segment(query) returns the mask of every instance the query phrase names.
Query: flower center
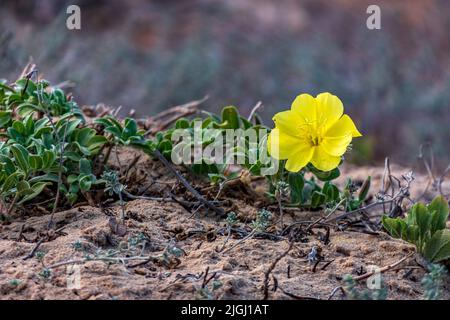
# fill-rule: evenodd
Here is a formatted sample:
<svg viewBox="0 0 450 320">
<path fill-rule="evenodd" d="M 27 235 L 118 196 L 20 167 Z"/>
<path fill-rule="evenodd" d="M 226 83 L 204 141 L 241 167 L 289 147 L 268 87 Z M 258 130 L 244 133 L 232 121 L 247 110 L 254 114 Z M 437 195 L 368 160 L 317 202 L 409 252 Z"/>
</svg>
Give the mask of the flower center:
<svg viewBox="0 0 450 320">
<path fill-rule="evenodd" d="M 320 145 L 323 139 L 323 137 L 325 133 L 325 121 L 307 121 L 306 124 L 302 124 L 299 128 L 299 136 L 304 138 L 309 145 L 313 147 L 316 147 Z"/>
<path fill-rule="evenodd" d="M 312 146 L 319 146 L 322 140 L 322 139 L 319 135 L 313 136 L 315 135 L 311 135 L 310 138 L 310 142 Z"/>
</svg>

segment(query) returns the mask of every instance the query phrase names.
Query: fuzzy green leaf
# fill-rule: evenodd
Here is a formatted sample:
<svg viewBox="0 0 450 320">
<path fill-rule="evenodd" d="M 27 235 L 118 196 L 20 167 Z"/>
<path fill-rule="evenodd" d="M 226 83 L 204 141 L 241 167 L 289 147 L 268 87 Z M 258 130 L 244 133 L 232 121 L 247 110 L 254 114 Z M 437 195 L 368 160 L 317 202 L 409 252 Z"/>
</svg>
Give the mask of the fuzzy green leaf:
<svg viewBox="0 0 450 320">
<path fill-rule="evenodd" d="M 326 200 L 326 195 L 318 191 L 314 191 L 311 198 L 311 207 L 313 208 L 317 208 L 324 204 Z"/>
<path fill-rule="evenodd" d="M 6 193 L 10 191 L 17 183 L 20 176 L 20 174 L 19 172 L 15 172 L 7 177 L 3 184 L 2 189 L 2 193 Z"/>
<path fill-rule="evenodd" d="M 31 168 L 35 171 L 39 170 L 41 169 L 43 164 L 43 158 L 37 155 L 30 155 L 29 158 L 29 164 Z"/>
<path fill-rule="evenodd" d="M 227 106 L 222 109 L 222 123 L 226 123 L 225 128 L 226 129 L 238 129 L 240 126 L 240 122 L 238 110 L 233 106 Z"/>
<path fill-rule="evenodd" d="M 82 158 L 79 163 L 79 169 L 80 173 L 86 175 L 90 175 L 92 172 L 91 162 L 88 160 L 84 158 Z"/>
<path fill-rule="evenodd" d="M 450 230 L 439 230 L 432 236 L 430 240 L 426 243 L 424 251 L 424 255 L 426 259 L 432 262 L 439 262 L 450 258 Z"/>
<path fill-rule="evenodd" d="M 11 121 L 12 117 L 12 111 L 0 111 L 0 128 L 5 126 Z"/>
<path fill-rule="evenodd" d="M 19 167 L 25 174 L 26 176 L 28 173 L 30 168 L 29 167 L 29 163 L 28 158 L 29 160 L 29 153 L 22 145 L 16 144 L 10 147 L 10 148 Z"/>
<path fill-rule="evenodd" d="M 31 186 L 31 193 L 27 194 L 18 204 L 21 204 L 34 198 L 40 194 L 43 190 L 49 183 L 45 182 L 38 182 Z"/>
<path fill-rule="evenodd" d="M 290 187 L 291 202 L 294 203 L 302 203 L 303 201 L 302 192 L 303 194 L 304 180 L 303 175 L 300 173 L 294 173 L 290 172 L 288 176 L 288 183 Z"/>
<path fill-rule="evenodd" d="M 383 226 L 388 232 L 392 236 L 395 238 L 402 238 L 402 224 L 400 219 L 394 218 L 390 218 L 385 215 L 382 218 L 382 222 Z"/>
<path fill-rule="evenodd" d="M 331 183 L 331 182 L 328 181 L 324 183 L 324 185 L 321 192 L 325 194 L 327 198 L 327 202 L 329 202 L 338 201 L 340 194 L 338 187 Z"/>
<path fill-rule="evenodd" d="M 421 239 L 426 239 L 428 236 L 430 227 L 431 217 L 425 205 L 421 203 L 418 203 L 413 206 L 412 211 L 413 214 L 415 218 L 415 221 L 419 229 L 419 231 Z"/>
<path fill-rule="evenodd" d="M 431 213 L 430 231 L 433 235 L 436 231 L 441 230 L 446 228 L 446 222 L 448 219 L 449 213 L 449 209 L 447 201 L 440 195 L 432 200 L 432 202 L 428 205 L 428 209 Z"/>
<path fill-rule="evenodd" d="M 82 176 L 79 180 L 79 186 L 81 190 L 86 191 L 90 190 L 92 183 L 92 179 L 90 175 L 85 175 L 87 176 Z"/>
<path fill-rule="evenodd" d="M 316 168 L 312 165 L 308 165 L 308 168 L 319 180 L 324 181 L 330 181 L 335 179 L 339 177 L 340 175 L 340 170 L 337 168 L 334 169 L 330 171 L 322 171 Z"/>
</svg>

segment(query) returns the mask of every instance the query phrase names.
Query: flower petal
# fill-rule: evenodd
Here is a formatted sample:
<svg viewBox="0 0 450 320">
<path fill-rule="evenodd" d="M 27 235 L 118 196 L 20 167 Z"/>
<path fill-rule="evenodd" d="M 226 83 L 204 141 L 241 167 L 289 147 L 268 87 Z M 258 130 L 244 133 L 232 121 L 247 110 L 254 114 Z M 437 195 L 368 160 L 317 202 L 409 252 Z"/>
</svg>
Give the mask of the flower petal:
<svg viewBox="0 0 450 320">
<path fill-rule="evenodd" d="M 316 99 L 312 96 L 308 94 L 301 94 L 296 97 L 291 106 L 291 110 L 298 114 L 307 123 L 311 124 L 316 122 L 317 104 Z"/>
<path fill-rule="evenodd" d="M 321 145 L 326 152 L 330 155 L 335 156 L 341 156 L 346 152 L 348 145 L 351 143 L 352 139 L 351 133 L 340 137 L 326 137 L 322 140 Z"/>
<path fill-rule="evenodd" d="M 277 128 L 292 136 L 298 136 L 300 132 L 298 127 L 301 127 L 304 122 L 300 115 L 295 112 L 291 110 L 286 110 L 288 111 L 283 111 L 276 114 L 273 118 L 276 128 Z"/>
<path fill-rule="evenodd" d="M 276 159 L 281 160 L 288 159 L 291 155 L 296 153 L 301 150 L 303 150 L 307 147 L 309 147 L 305 142 L 305 141 L 297 137 L 292 136 L 277 128 L 274 128 L 270 133 L 268 139 L 268 150 L 271 156 Z"/>
<path fill-rule="evenodd" d="M 343 115 L 340 119 L 329 128 L 325 134 L 326 137 L 340 137 L 345 136 L 350 134 L 353 137 L 359 137 L 363 135 L 357 130 L 357 129 L 351 118 L 347 115 Z"/>
<path fill-rule="evenodd" d="M 333 156 L 327 153 L 322 146 L 319 146 L 315 148 L 314 153 L 312 157 L 311 162 L 317 169 L 324 171 L 329 171 L 335 168 L 339 165 L 341 158 L 342 157 L 337 156 Z"/>
<path fill-rule="evenodd" d="M 290 155 L 287 161 L 285 166 L 286 170 L 290 171 L 291 172 L 298 172 L 310 162 L 312 157 L 314 153 L 315 148 L 310 146 L 311 145 L 304 145 L 302 149 L 298 150 L 297 152 Z"/>
<path fill-rule="evenodd" d="M 344 109 L 342 101 L 338 97 L 327 92 L 319 94 L 316 98 L 317 104 L 317 120 L 319 124 L 323 124 L 327 128 L 331 127 L 343 114 Z"/>
</svg>

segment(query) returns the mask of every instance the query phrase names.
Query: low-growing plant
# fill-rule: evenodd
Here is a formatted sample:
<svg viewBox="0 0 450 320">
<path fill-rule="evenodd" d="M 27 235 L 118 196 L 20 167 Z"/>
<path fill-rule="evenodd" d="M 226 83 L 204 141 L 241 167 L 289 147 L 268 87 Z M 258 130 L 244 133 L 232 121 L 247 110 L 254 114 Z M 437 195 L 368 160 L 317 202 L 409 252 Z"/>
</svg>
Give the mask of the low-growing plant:
<svg viewBox="0 0 450 320">
<path fill-rule="evenodd" d="M 15 205 L 20 205 L 37 197 L 46 189 L 52 189 L 55 195 L 57 187 L 67 197 L 67 201 L 73 204 L 81 192 L 90 190 L 91 186 L 96 183 L 96 177 L 92 173 L 92 161 L 103 145 L 107 142 L 106 138 L 87 126 L 81 112 L 71 96 L 65 95 L 63 91 L 57 88 L 50 87 L 48 82 L 41 80 L 35 82 L 29 77 L 17 80 L 12 86 L 3 85 L 0 89 L 0 138 L 4 141 L 0 141 L 0 182 L 1 198 L 4 203 L 9 203 L 8 214 L 12 211 Z"/>
<path fill-rule="evenodd" d="M 446 224 L 449 213 L 449 209 L 447 201 L 443 197 L 438 196 L 428 205 L 420 203 L 414 204 L 408 212 L 406 218 L 390 218 L 387 216 L 383 216 L 382 221 L 384 227 L 393 237 L 402 239 L 414 244 L 421 255 L 430 262 L 439 262 L 450 258 L 450 230 L 446 229 Z"/>
<path fill-rule="evenodd" d="M 93 189 L 99 189 L 98 185 L 105 184 L 105 179 L 98 179 L 97 175 L 106 169 L 107 161 L 112 148 L 118 145 L 129 145 L 143 149 L 150 153 L 152 148 L 152 141 L 144 138 L 144 131 L 139 129 L 135 120 L 128 118 L 121 122 L 111 116 L 94 120 L 94 125 L 86 123 L 81 111 L 71 96 L 64 93 L 61 89 L 53 87 L 45 80 L 32 81 L 32 76 L 37 73 L 33 72 L 11 85 L 1 84 L 0 93 L 0 198 L 7 210 L 6 217 L 10 214 L 16 206 L 24 204 L 38 197 L 45 191 L 47 198 L 55 197 L 53 206 L 73 204 L 79 200 L 80 195 L 84 196 Z M 65 195 L 65 201 L 58 202 L 59 193 Z M 104 157 L 102 164 L 97 161 L 100 156 Z M 109 152 L 101 154 L 105 147 Z"/>
<path fill-rule="evenodd" d="M 269 211 L 265 209 L 260 209 L 257 213 L 255 221 L 251 223 L 253 228 L 256 232 L 262 232 L 266 230 L 269 226 L 271 222 L 272 217 L 272 213 Z"/>
<path fill-rule="evenodd" d="M 436 264 L 430 264 L 430 270 L 424 277 L 421 282 L 424 289 L 424 299 L 429 300 L 437 300 L 441 298 L 442 293 L 442 289 L 444 278 L 447 274 L 445 266 Z"/>
<path fill-rule="evenodd" d="M 385 300 L 388 295 L 388 291 L 382 279 L 380 281 L 380 288 L 376 289 L 358 289 L 356 282 L 351 275 L 346 275 L 343 280 L 344 282 L 344 289 L 348 299 L 351 300 Z"/>
<path fill-rule="evenodd" d="M 221 187 L 229 181 L 239 178 L 243 170 L 255 176 L 266 176 L 269 183 L 268 196 L 282 205 L 297 206 L 312 209 L 331 208 L 341 203 L 347 211 L 359 208 L 365 200 L 370 184 L 370 176 L 356 195 L 356 189 L 350 180 L 342 191 L 332 181 L 340 175 L 339 166 L 342 162 L 344 153 L 351 147 L 351 138 L 361 136 L 350 118 L 343 114 L 343 106 L 339 99 L 325 92 L 315 98 L 302 94 L 294 101 L 292 110 L 275 115 L 276 128 L 271 130 L 263 125 L 257 114 L 252 112 L 252 118 L 246 118 L 233 106 L 225 106 L 219 115 L 203 111 L 203 116 L 189 120 L 184 118 L 178 119 L 171 128 L 156 133 L 153 138 L 146 138 L 146 132 L 139 127 L 136 120 L 129 118 L 119 121 L 114 115 L 107 115 L 88 123 L 71 95 L 39 78 L 36 71 L 32 72 L 10 85 L 1 81 L 0 92 L 0 193 L 1 207 L 6 209 L 3 215 L 8 217 L 15 208 L 27 205 L 32 201 L 55 200 L 47 206 L 54 212 L 57 208 L 72 205 L 83 199 L 93 203 L 90 193 L 104 189 L 106 194 L 118 196 L 123 204 L 121 185 L 118 178 L 108 173 L 108 159 L 113 152 L 117 155 L 117 146 L 129 146 L 140 149 L 152 157 L 157 149 L 166 159 L 173 159 L 173 155 L 188 149 L 194 149 L 198 142 L 202 148 L 213 148 L 218 141 L 225 142 L 224 147 L 232 143 L 232 148 L 225 153 L 223 161 L 214 162 L 202 158 L 200 162 L 182 163 L 195 173 L 209 177 L 213 184 L 219 183 Z M 176 132 L 180 129 L 191 138 L 178 144 Z M 298 158 L 297 145 L 307 149 L 308 159 Z M 302 124 L 291 138 L 286 137 L 290 126 L 295 126 L 298 121 Z M 267 133 L 263 135 L 257 134 L 255 140 L 246 135 L 247 130 Z M 278 143 L 283 153 L 274 156 L 274 144 Z M 236 133 L 229 142 L 227 133 L 232 129 Z M 230 165 L 232 159 L 240 159 L 238 167 Z M 270 138 L 278 133 L 281 137 L 279 143 Z M 275 164 L 281 170 L 266 173 Z M 289 140 L 296 139 L 291 151 Z M 321 119 L 315 119 L 316 110 Z M 261 158 L 270 158 L 269 163 Z"/>
<path fill-rule="evenodd" d="M 23 282 L 22 280 L 18 279 L 12 279 L 8 281 L 8 284 L 14 287 L 16 287 L 20 286 Z"/>
</svg>

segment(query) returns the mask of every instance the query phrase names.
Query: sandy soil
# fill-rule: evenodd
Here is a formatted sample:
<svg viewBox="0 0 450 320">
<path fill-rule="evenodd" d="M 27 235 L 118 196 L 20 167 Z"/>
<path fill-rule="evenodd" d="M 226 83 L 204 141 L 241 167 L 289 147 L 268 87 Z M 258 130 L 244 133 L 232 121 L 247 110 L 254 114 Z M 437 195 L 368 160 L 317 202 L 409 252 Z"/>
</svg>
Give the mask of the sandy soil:
<svg viewBox="0 0 450 320">
<path fill-rule="evenodd" d="M 219 252 L 227 237 L 225 222 L 216 216 L 200 212 L 194 215 L 177 202 L 158 201 L 138 199 L 126 202 L 126 229 L 118 227 L 115 218 L 120 216 L 121 208 L 116 202 L 104 207 L 82 206 L 57 213 L 55 217 L 57 231 L 47 235 L 46 241 L 40 245 L 34 257 L 24 260 L 36 244 L 48 222 L 48 215 L 25 216 L 10 224 L 0 225 L 0 299 L 200 299 L 204 298 L 225 299 L 262 299 L 265 272 L 276 258 L 286 251 L 289 245 L 286 239 L 277 240 L 252 238 L 227 252 Z M 402 241 L 391 239 L 387 234 L 372 235 L 364 233 L 331 230 L 328 244 L 323 242 L 325 230 L 314 229 L 314 233 L 296 243 L 288 254 L 280 260 L 270 276 L 269 299 L 291 299 L 295 296 L 327 299 L 334 288 L 341 285 L 344 274 L 356 276 L 367 271 L 370 265 L 384 266 L 396 262 L 415 250 L 412 246 Z M 388 299 L 420 299 L 423 292 L 420 282 L 424 273 L 412 257 L 396 268 L 384 273 L 383 278 L 389 292 Z M 240 220 L 240 228 L 245 231 L 245 221 L 254 217 L 258 209 L 265 201 L 247 196 L 229 200 L 227 210 L 235 210 Z M 374 178 L 373 190 L 377 191 L 383 168 L 348 168 L 342 173 L 360 180 L 369 174 Z M 148 159 L 142 157 L 135 166 L 134 171 L 152 170 L 152 180 L 165 175 L 164 170 Z M 148 194 L 156 194 L 171 188 L 179 194 L 184 192 L 174 181 L 167 179 L 150 187 Z M 319 216 L 322 212 L 304 212 L 294 211 L 286 215 L 286 224 Z M 328 265 L 322 261 L 315 270 L 306 257 L 313 247 L 319 248 L 325 261 L 333 261 Z M 426 176 L 417 176 L 411 195 L 420 194 L 426 183 Z M 93 260 L 109 255 L 124 259 L 115 263 Z M 52 267 L 56 263 L 74 260 L 85 260 L 89 256 L 91 261 Z M 224 248 L 229 248 L 239 240 L 238 234 L 234 232 Z M 206 269 L 213 277 L 202 290 Z M 152 257 L 151 261 L 126 259 L 135 256 Z M 450 299 L 448 279 L 444 298 Z M 406 172 L 403 168 L 393 167 L 394 172 Z M 450 187 L 447 182 L 443 187 L 448 192 Z M 338 292 L 332 299 L 342 299 Z M 45 268 L 52 271 L 46 275 Z M 275 280 L 277 289 L 273 291 Z"/>
</svg>

